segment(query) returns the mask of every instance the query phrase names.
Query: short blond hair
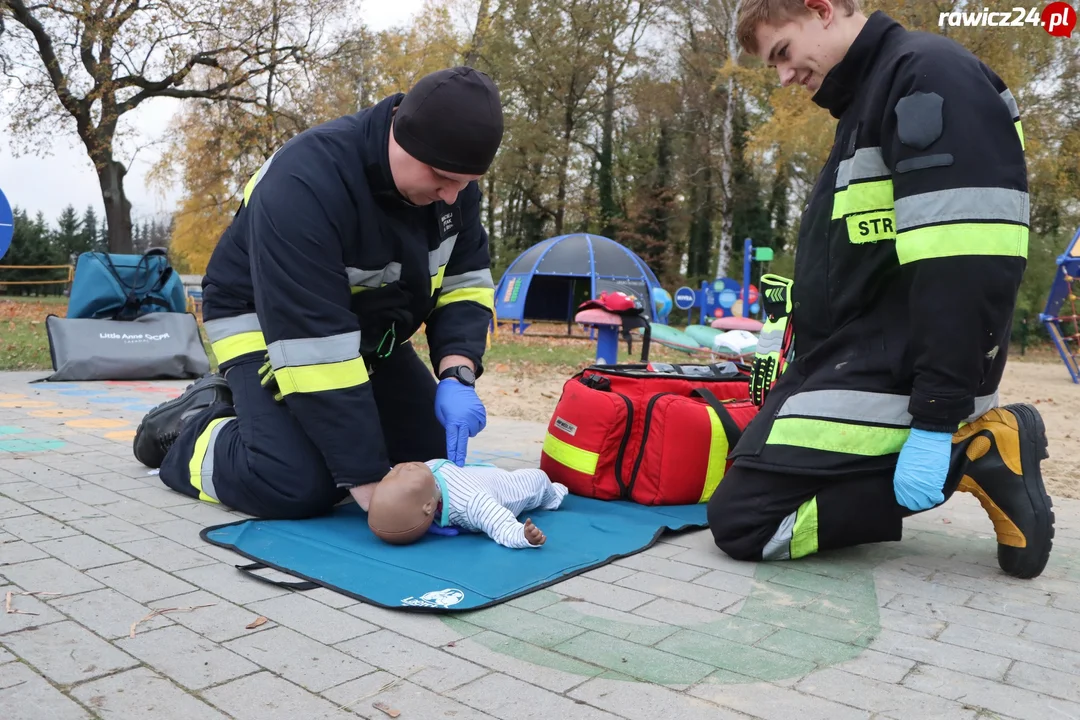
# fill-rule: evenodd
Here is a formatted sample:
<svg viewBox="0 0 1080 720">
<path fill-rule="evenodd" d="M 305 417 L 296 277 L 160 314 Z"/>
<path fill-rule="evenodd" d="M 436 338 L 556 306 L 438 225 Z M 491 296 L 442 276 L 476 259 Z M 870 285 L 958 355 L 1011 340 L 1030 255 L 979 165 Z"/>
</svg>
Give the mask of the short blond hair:
<svg viewBox="0 0 1080 720">
<path fill-rule="evenodd" d="M 741 7 L 736 28 L 738 42 L 746 52 L 756 55 L 758 51 L 756 35 L 756 28 L 763 23 L 777 25 L 810 14 L 805 5 L 804 0 L 746 0 Z M 860 11 L 859 0 L 832 0 L 834 6 L 844 11 L 847 16 Z"/>
</svg>

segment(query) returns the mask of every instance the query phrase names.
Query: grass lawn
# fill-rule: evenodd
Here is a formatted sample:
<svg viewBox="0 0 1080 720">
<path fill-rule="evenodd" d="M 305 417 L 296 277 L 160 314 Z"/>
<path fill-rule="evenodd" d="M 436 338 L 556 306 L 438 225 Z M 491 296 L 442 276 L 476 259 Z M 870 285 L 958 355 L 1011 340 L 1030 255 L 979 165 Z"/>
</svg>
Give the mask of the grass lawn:
<svg viewBox="0 0 1080 720">
<path fill-rule="evenodd" d="M 66 314 L 67 298 L 58 296 L 20 298 L 16 297 L 0 297 L 0 370 L 47 370 L 52 368 L 45 322 L 46 317 L 51 314 L 62 316 Z"/>
<path fill-rule="evenodd" d="M 525 376 L 558 374 L 567 376 L 595 361 L 596 345 L 575 325 L 573 336 L 567 336 L 566 323 L 539 323 L 531 326 L 525 336 L 513 334 L 508 326 L 500 327 L 484 357 L 487 371 L 510 372 Z M 52 370 L 45 320 L 49 314 L 65 316 L 67 299 L 63 297 L 39 297 L 25 298 L 0 296 L 0 371 Z M 650 361 L 688 363 L 711 362 L 708 354 L 690 355 L 667 348 L 655 342 L 650 346 Z M 628 353 L 626 341 L 620 342 L 619 363 L 639 362 L 641 349 L 640 337 L 635 334 L 632 355 Z M 1057 353 L 1050 347 L 1028 347 L 1027 359 L 1052 361 Z M 422 330 L 413 339 L 417 352 L 426 360 L 429 351 Z M 1013 354 L 1019 357 L 1019 348 L 1014 348 Z"/>
</svg>

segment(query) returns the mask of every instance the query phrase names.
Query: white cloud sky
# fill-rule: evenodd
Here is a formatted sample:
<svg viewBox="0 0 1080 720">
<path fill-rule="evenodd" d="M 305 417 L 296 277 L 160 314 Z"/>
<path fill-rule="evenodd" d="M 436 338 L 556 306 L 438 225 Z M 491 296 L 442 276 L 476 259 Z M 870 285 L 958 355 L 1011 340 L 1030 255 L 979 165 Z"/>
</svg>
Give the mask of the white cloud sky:
<svg viewBox="0 0 1080 720">
<path fill-rule="evenodd" d="M 87 206 L 93 206 L 100 219 L 104 210 L 97 177 L 82 145 L 72 127 L 71 131 L 53 137 L 48 155 L 43 156 L 27 153 L 15 158 L 10 140 L 0 131 L 0 189 L 13 207 L 17 206 L 33 214 L 41 211 L 51 225 L 67 205 L 73 205 L 80 216 Z M 156 216 L 164 219 L 173 210 L 179 194 L 175 191 L 164 194 L 145 188 L 145 176 L 161 151 L 151 143 L 162 136 L 179 101 L 161 98 L 145 102 L 132 113 L 132 126 L 138 133 L 141 146 L 125 178 L 125 187 L 135 221 Z M 423 6 L 423 0 L 363 0 L 360 15 L 368 26 L 375 30 L 406 23 Z M 6 127 L 8 119 L 0 103 L 0 127 Z"/>
</svg>

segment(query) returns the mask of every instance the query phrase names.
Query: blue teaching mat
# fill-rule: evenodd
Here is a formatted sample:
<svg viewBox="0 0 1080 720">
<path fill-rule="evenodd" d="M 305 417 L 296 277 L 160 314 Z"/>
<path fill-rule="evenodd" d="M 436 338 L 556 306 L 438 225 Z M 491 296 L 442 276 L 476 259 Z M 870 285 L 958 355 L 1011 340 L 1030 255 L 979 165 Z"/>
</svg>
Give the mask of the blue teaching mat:
<svg viewBox="0 0 1080 720">
<path fill-rule="evenodd" d="M 706 504 L 654 507 L 621 501 L 603 501 L 568 494 L 559 510 L 526 513 L 548 538 L 541 548 L 507 549 L 482 534 L 464 533 L 454 536 L 426 535 L 414 545 L 394 546 L 377 539 L 368 529 L 365 512 L 354 504 L 338 506 L 330 515 L 304 520 L 248 520 L 203 529 L 200 536 L 209 543 L 233 550 L 256 562 L 236 567 L 260 580 L 300 590 L 324 587 L 377 606 L 431 612 L 453 612 L 479 609 L 509 600 L 650 547 L 665 533 L 707 527 Z M 281 584 L 250 571 L 273 568 L 307 581 Z"/>
</svg>

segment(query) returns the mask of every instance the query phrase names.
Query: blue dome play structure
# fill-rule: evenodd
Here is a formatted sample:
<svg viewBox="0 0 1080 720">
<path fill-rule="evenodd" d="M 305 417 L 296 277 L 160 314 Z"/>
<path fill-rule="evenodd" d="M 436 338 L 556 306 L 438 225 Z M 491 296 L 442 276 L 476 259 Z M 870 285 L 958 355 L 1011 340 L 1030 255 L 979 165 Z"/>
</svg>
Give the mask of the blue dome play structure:
<svg viewBox="0 0 1080 720">
<path fill-rule="evenodd" d="M 1074 383 L 1080 384 L 1080 308 L 1077 303 L 1080 298 L 1080 229 L 1078 229 L 1065 251 L 1057 260 L 1057 269 L 1049 292 L 1045 309 L 1039 316 L 1061 356 Z"/>
<path fill-rule="evenodd" d="M 652 299 L 660 285 L 654 273 L 642 259 L 626 247 L 608 238 L 592 234 L 576 233 L 547 239 L 529 248 L 518 256 L 503 275 L 496 289 L 496 315 L 498 322 L 509 322 L 522 333 L 531 321 L 549 320 L 571 322 L 579 304 L 606 291 L 620 291 L 637 297 L 641 302 L 649 319 L 653 320 L 654 311 Z"/>
</svg>

